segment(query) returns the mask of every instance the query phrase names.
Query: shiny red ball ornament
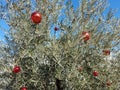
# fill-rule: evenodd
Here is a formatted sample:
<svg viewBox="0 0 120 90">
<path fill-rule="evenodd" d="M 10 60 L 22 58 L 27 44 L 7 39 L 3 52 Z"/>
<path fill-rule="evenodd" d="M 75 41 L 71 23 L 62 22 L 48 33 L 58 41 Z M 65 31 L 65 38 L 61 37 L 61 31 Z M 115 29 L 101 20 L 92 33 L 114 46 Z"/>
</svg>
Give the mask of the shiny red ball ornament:
<svg viewBox="0 0 120 90">
<path fill-rule="evenodd" d="M 109 86 L 111 86 L 111 81 L 107 81 L 106 85 Z"/>
<path fill-rule="evenodd" d="M 54 30 L 57 31 L 60 29 L 56 27 L 55 26 Z"/>
<path fill-rule="evenodd" d="M 110 55 L 110 50 L 103 50 L 103 54 L 106 55 Z"/>
<path fill-rule="evenodd" d="M 84 32 L 86 31 L 82 32 L 83 37 L 84 41 L 88 41 L 90 38 L 90 33 L 88 32 Z"/>
<path fill-rule="evenodd" d="M 80 73 L 83 69 L 80 65 L 77 69 Z"/>
<path fill-rule="evenodd" d="M 31 15 L 31 19 L 33 23 L 38 24 L 41 22 L 42 18 L 42 17 L 41 13 L 40 13 L 36 11 L 37 12 L 33 12 Z"/>
<path fill-rule="evenodd" d="M 94 71 L 93 74 L 95 77 L 98 76 L 99 73 L 96 71 Z"/>
<path fill-rule="evenodd" d="M 21 71 L 20 66 L 14 66 L 13 71 L 13 73 L 19 73 Z"/>
<path fill-rule="evenodd" d="M 25 87 L 21 87 L 21 89 L 19 90 L 29 90 Z"/>
</svg>

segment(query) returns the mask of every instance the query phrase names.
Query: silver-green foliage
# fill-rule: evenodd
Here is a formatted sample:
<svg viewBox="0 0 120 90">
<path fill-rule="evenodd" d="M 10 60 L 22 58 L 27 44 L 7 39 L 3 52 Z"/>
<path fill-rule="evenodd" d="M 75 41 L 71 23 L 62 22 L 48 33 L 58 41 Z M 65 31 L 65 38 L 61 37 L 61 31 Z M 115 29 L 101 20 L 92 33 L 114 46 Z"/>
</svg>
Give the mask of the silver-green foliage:
<svg viewBox="0 0 120 90">
<path fill-rule="evenodd" d="M 108 4 L 106 0 L 79 0 L 79 5 L 75 11 L 73 5 L 72 0 L 23 0 L 6 0 L 6 5 L 0 9 L 0 10 L 7 16 L 3 18 L 7 23 L 10 27 L 9 33 L 10 39 L 8 43 L 7 43 L 10 48 L 9 52 L 10 56 L 2 59 L 5 59 L 0 62 L 8 61 L 6 63 L 10 63 L 13 65 L 4 65 L 1 69 L 4 73 L 1 74 L 1 78 L 3 82 L 7 79 L 7 83 L 3 85 L 0 82 L 0 88 L 7 90 L 19 90 L 23 86 L 28 87 L 28 90 L 57 90 L 55 89 L 62 90 L 106 90 L 108 89 L 113 90 L 119 88 L 119 70 L 120 66 L 119 57 L 114 60 L 110 60 L 107 56 L 103 55 L 102 50 L 106 49 L 110 49 L 114 55 L 119 49 L 120 43 L 119 38 L 120 40 L 120 20 L 113 16 L 114 11 L 110 10 L 107 15 L 104 15 L 104 11 Z M 42 15 L 42 22 L 37 25 L 31 22 L 30 18 L 32 11 L 39 11 Z M 85 42 L 81 39 L 81 35 L 83 31 L 88 31 L 91 37 L 89 41 Z M 22 69 L 20 73 L 16 74 L 12 74 L 12 69 L 14 65 L 19 65 Z M 99 76 L 94 78 L 93 74 L 94 69 L 99 72 Z M 106 86 L 106 82 L 109 80 L 112 81 L 112 85 L 109 87 Z M 59 31 L 55 32 L 52 27 L 59 26 Z M 80 65 L 84 69 L 80 72 L 77 70 Z M 117 46 L 118 50 L 114 51 Z M 51 36 L 51 32 L 54 32 L 52 35 Z M 12 62 L 9 62 L 10 58 Z M 1 17 L 5 15 L 1 15 Z M 118 55 L 116 54 L 116 58 Z"/>
</svg>

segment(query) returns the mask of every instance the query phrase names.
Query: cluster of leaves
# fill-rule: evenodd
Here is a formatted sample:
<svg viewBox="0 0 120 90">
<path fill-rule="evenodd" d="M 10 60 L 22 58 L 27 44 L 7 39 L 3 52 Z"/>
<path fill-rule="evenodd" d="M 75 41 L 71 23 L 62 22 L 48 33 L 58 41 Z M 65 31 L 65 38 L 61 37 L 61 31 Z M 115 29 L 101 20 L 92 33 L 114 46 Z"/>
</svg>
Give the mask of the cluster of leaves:
<svg viewBox="0 0 120 90">
<path fill-rule="evenodd" d="M 9 53 L 9 57 L 5 57 L 0 62 L 2 62 L 1 69 L 5 73 L 2 73 L 0 78 L 3 79 L 3 83 L 7 79 L 7 84 L 0 84 L 0 88 L 7 90 L 19 90 L 21 86 L 26 86 L 30 90 L 63 90 L 92 90 L 97 89 L 95 90 L 119 89 L 119 77 L 120 71 L 119 73 L 120 64 L 119 55 L 116 54 L 116 58 L 114 60 L 110 60 L 104 55 L 102 51 L 108 48 L 112 53 L 116 53 L 119 49 L 120 43 L 119 38 L 120 40 L 120 20 L 114 17 L 113 10 L 110 10 L 104 18 L 104 11 L 108 2 L 104 0 L 82 0 L 79 2 L 80 4 L 76 10 L 73 6 L 72 0 L 67 0 L 69 1 L 63 0 L 23 0 L 6 0 L 6 5 L 0 10 L 5 13 L 6 17 L 7 18 L 3 18 L 8 24 L 10 26 L 9 37 L 7 35 L 6 37 L 9 48 L 5 49 L 6 53 Z M 42 22 L 37 25 L 31 22 L 30 18 L 32 11 L 39 11 L 42 15 Z M 90 33 L 90 40 L 85 43 L 81 36 L 83 31 L 86 31 Z M 16 74 L 12 74 L 12 69 L 14 65 L 19 65 L 22 69 L 20 73 Z M 55 31 L 51 29 L 56 26 L 59 26 L 59 31 L 54 32 L 59 36 L 53 35 L 55 36 L 50 37 L 50 33 Z M 94 78 L 93 74 L 94 69 L 99 72 L 99 76 Z M 112 85 L 110 87 L 106 86 L 106 82 L 109 80 L 112 81 Z M 10 59 L 12 59 L 12 65 L 8 65 Z M 84 70 L 80 71 L 77 69 L 81 66 Z M 116 52 L 115 48 L 118 48 Z"/>
</svg>

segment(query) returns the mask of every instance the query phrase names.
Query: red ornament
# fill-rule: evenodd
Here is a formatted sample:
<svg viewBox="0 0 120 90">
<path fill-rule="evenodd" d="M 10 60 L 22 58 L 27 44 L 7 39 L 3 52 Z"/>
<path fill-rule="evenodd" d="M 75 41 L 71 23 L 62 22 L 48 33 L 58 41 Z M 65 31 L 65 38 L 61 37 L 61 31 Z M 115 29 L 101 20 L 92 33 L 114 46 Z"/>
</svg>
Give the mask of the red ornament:
<svg viewBox="0 0 120 90">
<path fill-rule="evenodd" d="M 94 71 L 93 74 L 94 76 L 98 76 L 99 73 L 96 71 Z"/>
<path fill-rule="evenodd" d="M 31 19 L 33 23 L 38 24 L 40 23 L 42 19 L 42 15 L 38 12 L 33 12 L 31 15 Z"/>
<path fill-rule="evenodd" d="M 82 32 L 83 37 L 84 41 L 88 41 L 90 39 L 90 35 L 89 32 Z"/>
<path fill-rule="evenodd" d="M 60 29 L 56 27 L 55 26 L 54 30 L 57 31 Z"/>
<path fill-rule="evenodd" d="M 111 86 L 111 81 L 107 81 L 106 85 L 109 86 Z"/>
<path fill-rule="evenodd" d="M 21 89 L 19 90 L 29 90 L 25 87 L 21 87 Z"/>
<path fill-rule="evenodd" d="M 80 73 L 83 69 L 80 65 L 77 69 Z"/>
<path fill-rule="evenodd" d="M 19 66 L 14 66 L 13 71 L 13 73 L 19 73 L 21 70 Z"/>
<path fill-rule="evenodd" d="M 106 55 L 110 55 L 110 50 L 103 50 L 103 54 Z"/>
</svg>

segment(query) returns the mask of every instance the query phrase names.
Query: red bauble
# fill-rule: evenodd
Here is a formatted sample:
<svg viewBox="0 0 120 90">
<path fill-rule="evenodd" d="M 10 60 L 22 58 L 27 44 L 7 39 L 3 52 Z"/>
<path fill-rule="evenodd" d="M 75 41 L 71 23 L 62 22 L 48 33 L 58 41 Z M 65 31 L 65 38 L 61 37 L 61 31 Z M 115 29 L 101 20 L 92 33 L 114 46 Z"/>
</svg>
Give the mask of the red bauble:
<svg viewBox="0 0 120 90">
<path fill-rule="evenodd" d="M 19 66 L 14 66 L 13 71 L 13 73 L 19 73 L 21 70 Z"/>
<path fill-rule="evenodd" d="M 109 81 L 107 81 L 106 85 L 109 86 L 111 86 L 111 82 Z"/>
<path fill-rule="evenodd" d="M 25 87 L 21 87 L 21 89 L 19 90 L 29 90 Z"/>
<path fill-rule="evenodd" d="M 42 17 L 41 13 L 37 12 L 33 12 L 31 15 L 31 19 L 33 23 L 38 24 L 41 22 L 42 18 Z"/>
<path fill-rule="evenodd" d="M 110 50 L 103 50 L 103 54 L 106 55 L 110 55 Z"/>
<path fill-rule="evenodd" d="M 82 32 L 83 37 L 84 41 L 88 41 L 90 39 L 90 35 L 89 32 Z"/>
<path fill-rule="evenodd" d="M 54 30 L 57 31 L 60 29 L 56 27 L 55 26 Z"/>
<path fill-rule="evenodd" d="M 98 76 L 99 73 L 96 71 L 94 71 L 93 74 L 94 76 Z"/>
<path fill-rule="evenodd" d="M 83 69 L 80 65 L 77 69 L 80 73 Z"/>
</svg>

